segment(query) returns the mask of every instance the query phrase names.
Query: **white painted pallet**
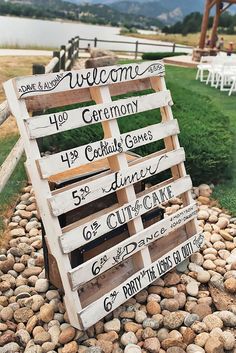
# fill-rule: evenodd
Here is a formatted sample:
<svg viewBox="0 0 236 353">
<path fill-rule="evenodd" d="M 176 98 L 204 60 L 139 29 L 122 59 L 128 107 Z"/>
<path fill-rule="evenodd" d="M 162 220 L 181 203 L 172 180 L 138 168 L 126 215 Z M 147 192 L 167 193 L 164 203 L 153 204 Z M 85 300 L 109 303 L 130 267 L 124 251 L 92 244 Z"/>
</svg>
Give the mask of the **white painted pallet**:
<svg viewBox="0 0 236 353">
<path fill-rule="evenodd" d="M 17 120 L 27 157 L 27 166 L 34 189 L 40 213 L 44 224 L 49 252 L 55 257 L 64 290 L 64 299 L 69 319 L 72 325 L 80 329 L 86 329 L 189 256 L 200 247 L 203 241 L 202 235 L 198 233 L 196 220 L 197 208 L 191 197 L 191 179 L 186 174 L 184 164 L 185 154 L 178 141 L 179 127 L 171 112 L 172 101 L 170 92 L 166 88 L 164 78 L 165 70 L 162 62 L 150 62 L 138 64 L 133 64 L 17 78 L 6 82 L 4 87 L 11 110 Z M 37 139 L 93 124 L 101 124 L 104 132 L 103 140 L 41 158 Z M 50 177 L 62 172 L 79 176 L 81 167 L 104 158 L 108 159 L 110 170 L 83 180 L 73 182 L 57 190 L 51 191 L 49 183 Z M 134 125 L 133 131 L 121 134 L 118 124 L 118 118 L 132 119 L 132 115 L 154 109 L 160 109 L 162 121 L 137 130 Z M 155 210 L 163 203 L 181 195 L 184 205 L 177 212 L 145 227 L 142 217 L 148 212 Z M 109 207 L 105 204 L 103 208 L 90 215 L 80 218 L 64 227 L 60 225 L 59 216 L 73 212 L 79 214 L 93 203 L 101 203 L 104 197 L 116 194 L 117 201 Z M 164 149 L 134 161 L 128 164 L 125 152 L 159 140 L 164 142 Z M 172 177 L 138 193 L 135 192 L 135 184 L 169 169 Z M 92 100 L 97 104 L 69 110 L 62 107 L 59 112 L 30 117 L 30 112 Z M 97 246 L 92 242 L 100 240 L 112 231 L 116 231 L 127 224 L 127 231 L 123 232 L 118 238 L 103 240 L 103 244 Z M 112 101 L 112 96 L 132 92 L 140 91 L 150 87 L 154 92 Z M 82 249 L 87 253 L 82 263 L 74 265 L 72 259 L 74 251 L 79 253 Z M 86 250 L 90 244 L 92 249 Z"/>
</svg>

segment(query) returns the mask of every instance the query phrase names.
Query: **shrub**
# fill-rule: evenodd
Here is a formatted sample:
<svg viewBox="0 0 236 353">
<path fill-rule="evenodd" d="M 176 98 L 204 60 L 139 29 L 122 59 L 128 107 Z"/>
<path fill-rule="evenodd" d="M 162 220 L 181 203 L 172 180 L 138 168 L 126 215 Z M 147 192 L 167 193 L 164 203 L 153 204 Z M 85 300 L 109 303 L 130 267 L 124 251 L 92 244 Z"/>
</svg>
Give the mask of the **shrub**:
<svg viewBox="0 0 236 353">
<path fill-rule="evenodd" d="M 142 58 L 144 60 L 160 60 L 167 57 L 170 57 L 182 55 L 187 55 L 186 53 L 182 52 L 153 52 L 143 53 Z"/>
</svg>

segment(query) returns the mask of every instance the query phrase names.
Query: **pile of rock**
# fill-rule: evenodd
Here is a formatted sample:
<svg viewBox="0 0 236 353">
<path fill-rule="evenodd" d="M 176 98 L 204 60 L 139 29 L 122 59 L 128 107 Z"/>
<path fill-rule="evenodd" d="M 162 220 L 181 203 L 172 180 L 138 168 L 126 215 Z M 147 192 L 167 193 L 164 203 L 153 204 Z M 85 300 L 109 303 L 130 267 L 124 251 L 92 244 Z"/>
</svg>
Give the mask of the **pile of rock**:
<svg viewBox="0 0 236 353">
<path fill-rule="evenodd" d="M 8 226 L 11 236 L 8 249 L 0 249 L 0 353 L 24 352 L 29 353 L 103 353 L 185 353 L 236 353 L 235 343 L 236 323 L 236 220 L 216 206 L 210 199 L 211 190 L 208 186 L 204 185 L 194 189 L 194 196 L 199 205 L 198 220 L 207 241 L 201 251 L 191 256 L 190 262 L 186 261 L 178 266 L 177 270 L 167 274 L 153 283 L 85 332 L 73 328 L 68 322 L 67 315 L 58 290 L 52 287 L 45 277 L 40 221 L 36 208 L 34 193 L 30 186 L 25 189 Z M 182 199 L 176 198 L 164 206 L 169 215 L 182 207 Z"/>
<path fill-rule="evenodd" d="M 111 51 L 93 48 L 89 50 L 90 54 L 90 58 L 85 61 L 85 68 L 96 68 L 100 67 L 113 65 L 117 64 L 118 60 L 117 56 L 112 52 Z"/>
</svg>

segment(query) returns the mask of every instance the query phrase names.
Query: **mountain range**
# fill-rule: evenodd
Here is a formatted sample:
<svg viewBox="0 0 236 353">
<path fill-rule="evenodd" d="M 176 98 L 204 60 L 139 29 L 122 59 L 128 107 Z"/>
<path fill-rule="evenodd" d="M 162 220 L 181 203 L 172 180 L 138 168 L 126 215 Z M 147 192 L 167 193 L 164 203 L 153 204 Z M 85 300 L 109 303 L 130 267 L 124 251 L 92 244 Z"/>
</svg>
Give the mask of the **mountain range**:
<svg viewBox="0 0 236 353">
<path fill-rule="evenodd" d="M 166 1 L 160 0 L 99 0 L 66 0 L 78 4 L 82 4 L 86 3 L 95 4 L 101 3 L 100 4 L 108 5 L 120 12 L 128 14 L 136 15 L 140 15 L 148 17 L 157 19 L 161 21 L 165 24 L 172 24 L 182 20 L 187 15 L 192 12 L 203 12 L 205 0 L 164 0 Z"/>
</svg>

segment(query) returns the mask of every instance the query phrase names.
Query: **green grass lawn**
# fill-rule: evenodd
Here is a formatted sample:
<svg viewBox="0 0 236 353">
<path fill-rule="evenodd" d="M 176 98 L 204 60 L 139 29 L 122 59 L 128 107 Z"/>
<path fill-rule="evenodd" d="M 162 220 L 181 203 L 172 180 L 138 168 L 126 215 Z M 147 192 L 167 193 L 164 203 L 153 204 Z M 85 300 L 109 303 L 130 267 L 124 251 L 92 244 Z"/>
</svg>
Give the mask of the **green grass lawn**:
<svg viewBox="0 0 236 353">
<path fill-rule="evenodd" d="M 234 93 L 230 98 L 226 92 L 222 92 L 200 82 L 195 80 L 196 69 L 179 68 L 180 67 L 167 66 L 166 69 L 167 73 L 166 74 L 167 85 L 171 90 L 171 86 L 174 82 L 180 88 L 186 88 L 193 93 L 192 98 L 194 101 L 194 92 L 208 97 L 214 105 L 216 109 L 229 118 L 231 130 L 233 134 L 234 147 L 231 167 L 230 170 L 230 176 L 229 180 L 225 180 L 216 185 L 213 196 L 220 201 L 221 206 L 229 210 L 232 214 L 236 215 L 236 97 Z M 174 103 L 178 104 L 175 100 L 175 93 L 173 90 L 172 93 Z M 203 125 L 202 129 L 204 129 Z M 217 169 L 216 174 L 217 176 Z"/>
</svg>

